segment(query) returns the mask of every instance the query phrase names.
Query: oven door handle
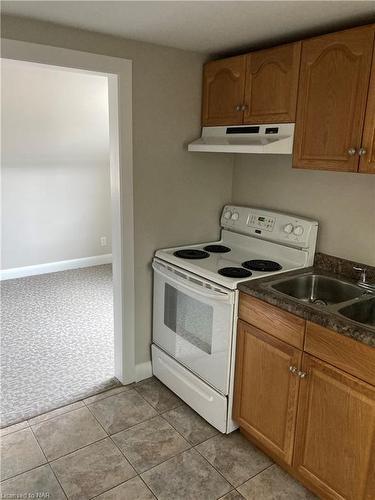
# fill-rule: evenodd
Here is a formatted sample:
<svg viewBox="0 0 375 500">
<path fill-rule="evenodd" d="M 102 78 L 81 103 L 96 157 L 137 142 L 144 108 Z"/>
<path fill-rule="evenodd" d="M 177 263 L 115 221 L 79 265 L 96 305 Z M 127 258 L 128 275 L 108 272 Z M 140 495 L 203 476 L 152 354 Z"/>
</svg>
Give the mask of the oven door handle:
<svg viewBox="0 0 375 500">
<path fill-rule="evenodd" d="M 153 262 L 152 266 L 155 272 L 166 278 L 170 281 L 185 288 L 198 295 L 217 301 L 223 301 L 233 303 L 232 294 L 224 292 L 204 290 L 203 287 L 199 287 L 190 283 L 188 278 L 176 278 L 176 275 L 172 272 L 166 269 L 161 265 L 157 263 Z"/>
</svg>

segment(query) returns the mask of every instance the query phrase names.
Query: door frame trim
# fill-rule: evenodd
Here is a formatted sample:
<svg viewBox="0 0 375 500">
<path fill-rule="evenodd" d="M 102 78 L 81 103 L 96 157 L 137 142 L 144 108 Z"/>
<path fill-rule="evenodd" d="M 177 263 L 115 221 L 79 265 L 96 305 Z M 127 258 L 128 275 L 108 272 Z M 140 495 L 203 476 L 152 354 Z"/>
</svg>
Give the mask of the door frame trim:
<svg viewBox="0 0 375 500">
<path fill-rule="evenodd" d="M 132 60 L 62 48 L 2 38 L 2 58 L 51 66 L 69 71 L 81 71 L 108 77 L 110 146 L 110 161 L 112 216 L 113 291 L 114 295 L 114 317 L 115 375 L 122 384 L 129 384 L 135 380 L 135 298 L 134 275 L 134 223 L 132 129 Z"/>
</svg>

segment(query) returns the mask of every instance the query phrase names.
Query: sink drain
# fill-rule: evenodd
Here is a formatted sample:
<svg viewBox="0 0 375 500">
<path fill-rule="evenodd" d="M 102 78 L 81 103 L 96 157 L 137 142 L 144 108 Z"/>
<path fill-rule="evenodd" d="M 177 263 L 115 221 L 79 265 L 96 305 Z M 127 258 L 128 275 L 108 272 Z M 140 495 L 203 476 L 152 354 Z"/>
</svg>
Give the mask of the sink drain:
<svg viewBox="0 0 375 500">
<path fill-rule="evenodd" d="M 317 299 L 312 300 L 311 303 L 318 305 L 326 306 L 328 305 L 326 301 L 322 299 L 317 298 Z"/>
</svg>

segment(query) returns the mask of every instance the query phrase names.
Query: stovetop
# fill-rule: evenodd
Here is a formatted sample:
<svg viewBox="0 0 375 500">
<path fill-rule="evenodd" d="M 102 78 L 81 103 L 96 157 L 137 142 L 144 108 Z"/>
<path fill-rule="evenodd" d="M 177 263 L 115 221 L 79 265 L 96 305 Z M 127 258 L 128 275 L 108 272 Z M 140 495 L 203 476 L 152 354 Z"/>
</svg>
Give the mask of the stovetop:
<svg viewBox="0 0 375 500">
<path fill-rule="evenodd" d="M 203 278 L 230 289 L 235 289 L 240 282 L 298 269 L 307 265 L 307 254 L 302 250 L 244 235 L 222 229 L 221 240 L 217 241 L 160 250 L 156 252 L 155 256 L 160 259 Z M 252 260 L 261 261 L 269 261 L 274 264 L 266 263 L 262 267 L 260 262 L 248 264 Z M 229 276 L 233 272 L 233 277 Z"/>
</svg>

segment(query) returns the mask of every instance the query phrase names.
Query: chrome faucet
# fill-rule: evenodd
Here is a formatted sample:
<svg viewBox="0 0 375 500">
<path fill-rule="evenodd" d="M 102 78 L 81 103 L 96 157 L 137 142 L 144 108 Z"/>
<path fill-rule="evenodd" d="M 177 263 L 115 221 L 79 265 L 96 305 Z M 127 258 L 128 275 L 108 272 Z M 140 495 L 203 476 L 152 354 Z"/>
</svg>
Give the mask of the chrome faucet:
<svg viewBox="0 0 375 500">
<path fill-rule="evenodd" d="M 354 266 L 353 269 L 361 273 L 358 281 L 357 284 L 367 290 L 375 292 L 375 284 L 367 282 L 367 270 L 366 268 L 358 267 Z"/>
</svg>

